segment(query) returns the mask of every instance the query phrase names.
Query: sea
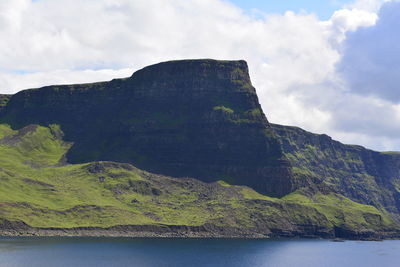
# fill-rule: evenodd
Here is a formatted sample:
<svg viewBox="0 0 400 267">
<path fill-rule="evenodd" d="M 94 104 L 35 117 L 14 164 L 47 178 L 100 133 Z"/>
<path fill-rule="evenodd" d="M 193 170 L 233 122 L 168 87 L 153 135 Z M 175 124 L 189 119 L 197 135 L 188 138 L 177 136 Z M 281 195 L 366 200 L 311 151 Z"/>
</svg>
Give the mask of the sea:
<svg viewBox="0 0 400 267">
<path fill-rule="evenodd" d="M 128 238 L 93 238 L 71 237 L 0 237 L 0 266 L 11 267 L 24 266 L 35 267 L 58 266 L 67 267 L 134 266 L 145 267 L 149 266 L 160 267 L 164 266 L 179 267 L 213 266 L 234 267 L 261 266 L 306 267 L 365 267 L 369 266 L 378 267 L 400 267 L 400 241 L 396 240 L 380 241 L 352 241 L 336 242 L 332 240 L 294 239 L 287 240 L 253 239 L 206 239 Z"/>
</svg>

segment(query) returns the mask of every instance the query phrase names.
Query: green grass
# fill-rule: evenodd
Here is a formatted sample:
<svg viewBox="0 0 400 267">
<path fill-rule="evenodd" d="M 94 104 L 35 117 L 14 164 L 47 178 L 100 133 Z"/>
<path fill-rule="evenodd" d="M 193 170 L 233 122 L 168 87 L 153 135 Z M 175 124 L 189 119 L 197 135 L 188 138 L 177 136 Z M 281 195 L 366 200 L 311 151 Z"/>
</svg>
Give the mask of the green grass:
<svg viewBox="0 0 400 267">
<path fill-rule="evenodd" d="M 397 214 L 396 201 L 396 185 L 400 179 L 396 175 L 396 167 L 394 163 L 399 158 L 396 158 L 397 153 L 378 153 L 359 146 L 351 145 L 345 145 L 333 140 L 329 136 L 313 134 L 296 127 L 272 125 L 282 144 L 285 156 L 291 163 L 294 183 L 296 188 L 306 185 L 316 185 L 320 188 L 324 188 L 324 191 L 330 191 L 339 193 L 353 200 L 358 201 L 375 206 L 382 212 L 388 211 Z M 383 165 L 387 166 L 382 169 Z"/>
<path fill-rule="evenodd" d="M 278 201 L 278 199 L 266 196 L 259 193 L 250 188 L 246 187 L 245 187 L 241 189 L 241 192 L 244 198 L 247 199 L 251 199 L 256 200 L 258 199 L 263 200 L 274 201 Z"/>
<path fill-rule="evenodd" d="M 230 108 L 223 106 L 217 106 L 212 109 L 216 111 L 221 111 L 228 114 L 233 114 L 234 112 L 235 111 Z"/>
<path fill-rule="evenodd" d="M 7 125 L 0 125 L 0 219 L 20 220 L 34 227 L 58 227 L 67 228 L 85 226 L 109 227 L 115 225 L 134 225 L 157 224 L 198 226 L 207 223 L 224 226 L 253 227 L 260 222 L 272 227 L 279 227 L 279 221 L 287 220 L 294 224 L 313 223 L 333 226 L 346 223 L 354 227 L 360 227 L 378 229 L 392 224 L 390 218 L 375 208 L 356 203 L 339 195 L 328 195 L 316 194 L 312 199 L 299 191 L 281 199 L 273 198 L 260 194 L 247 187 L 231 185 L 224 181 L 208 184 L 189 179 L 176 179 L 148 173 L 135 168 L 131 165 L 108 162 L 102 162 L 83 164 L 62 164 L 64 156 L 72 145 L 62 140 L 62 131 L 57 125 L 30 127 L 15 131 Z M 375 221 L 380 216 L 383 220 Z"/>
<path fill-rule="evenodd" d="M 388 225 L 393 224 L 393 222 L 389 215 L 380 211 L 375 207 L 358 203 L 351 200 L 341 195 L 333 193 L 325 194 L 318 193 L 309 198 L 304 194 L 300 190 L 288 195 L 283 198 L 283 200 L 315 208 L 316 210 L 325 215 L 332 225 L 337 226 L 345 225 L 352 228 L 367 227 L 371 224 L 371 220 L 376 220 L 375 224 Z"/>
<path fill-rule="evenodd" d="M 220 184 L 222 186 L 227 187 L 231 187 L 231 185 L 226 182 L 222 180 L 221 180 L 216 183 Z"/>
<path fill-rule="evenodd" d="M 12 135 L 16 133 L 16 131 L 12 130 L 10 126 L 6 124 L 0 124 L 0 139 L 3 139 L 4 137 Z"/>
</svg>

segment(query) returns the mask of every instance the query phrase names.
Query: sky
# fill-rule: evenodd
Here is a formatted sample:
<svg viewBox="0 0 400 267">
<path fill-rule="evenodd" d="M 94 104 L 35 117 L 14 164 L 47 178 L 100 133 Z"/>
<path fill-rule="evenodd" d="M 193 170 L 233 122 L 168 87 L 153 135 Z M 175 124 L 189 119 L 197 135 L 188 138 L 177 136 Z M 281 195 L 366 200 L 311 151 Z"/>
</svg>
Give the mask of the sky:
<svg viewBox="0 0 400 267">
<path fill-rule="evenodd" d="M 245 59 L 248 63 L 253 84 L 256 88 L 262 106 L 270 122 L 301 127 L 309 131 L 327 134 L 344 143 L 357 144 L 381 151 L 400 151 L 400 65 L 400 2 L 396 0 L 306 1 L 284 0 L 278 1 L 234 0 L 67 0 L 0 0 L 0 93 L 15 93 L 23 89 L 55 84 L 64 84 L 100 81 L 129 76 L 135 71 L 148 65 L 174 59 L 201 58 L 228 59 Z"/>
<path fill-rule="evenodd" d="M 317 14 L 318 18 L 326 20 L 330 18 L 335 11 L 343 7 L 344 5 L 353 3 L 351 2 L 353 1 L 339 0 L 279 0 L 234 0 L 229 1 L 246 11 L 250 13 L 256 11 L 264 13 L 277 14 L 283 14 L 287 11 L 292 11 L 297 13 L 304 12 Z"/>
</svg>

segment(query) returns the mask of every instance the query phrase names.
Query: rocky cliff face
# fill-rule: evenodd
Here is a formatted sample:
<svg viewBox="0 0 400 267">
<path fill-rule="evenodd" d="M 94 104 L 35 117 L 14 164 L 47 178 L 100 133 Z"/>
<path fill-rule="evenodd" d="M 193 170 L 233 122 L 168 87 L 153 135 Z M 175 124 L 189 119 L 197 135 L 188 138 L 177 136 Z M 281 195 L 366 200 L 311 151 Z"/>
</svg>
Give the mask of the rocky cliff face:
<svg viewBox="0 0 400 267">
<path fill-rule="evenodd" d="M 131 163 L 140 168 L 153 172 L 178 177 L 193 177 L 205 181 L 224 180 L 233 184 L 250 186 L 260 192 L 273 196 L 282 196 L 294 190 L 289 163 L 283 155 L 280 144 L 260 107 L 256 93 L 250 81 L 246 61 L 185 60 L 162 63 L 147 67 L 135 73 L 129 78 L 100 83 L 62 86 L 52 86 L 20 92 L 13 96 L 0 114 L 0 121 L 9 124 L 14 128 L 20 128 L 30 124 L 50 125 L 58 124 L 64 132 L 66 141 L 75 143 L 67 156 L 69 162 L 76 163 L 104 160 Z"/>
<path fill-rule="evenodd" d="M 9 123 L 15 130 L 31 124 L 48 125 L 57 124 L 65 134 L 65 141 L 74 143 L 66 156 L 69 163 L 79 163 L 103 160 L 130 163 L 144 170 L 175 177 L 192 177 L 207 182 L 222 180 L 238 185 L 246 185 L 270 196 L 280 197 L 296 190 L 301 190 L 310 196 L 320 192 L 328 194 L 333 192 L 347 197 L 357 202 L 375 206 L 381 210 L 396 214 L 400 212 L 400 153 L 380 153 L 357 146 L 344 145 L 325 135 L 314 135 L 298 128 L 269 124 L 261 108 L 254 88 L 251 83 L 246 62 L 242 61 L 186 60 L 161 63 L 141 69 L 128 78 L 90 84 L 54 86 L 22 91 L 12 96 L 0 95 L 0 123 Z"/>
<path fill-rule="evenodd" d="M 400 214 L 400 153 L 381 153 L 366 149 L 360 146 L 350 145 L 345 145 L 339 142 L 332 140 L 328 135 L 318 135 L 310 133 L 296 127 L 283 126 L 273 124 L 272 127 L 278 135 L 281 142 L 283 150 L 286 156 L 291 163 L 294 175 L 299 182 L 298 187 L 302 187 L 313 188 L 320 191 L 334 191 L 358 202 L 374 206 L 388 211 L 395 214 Z"/>
</svg>

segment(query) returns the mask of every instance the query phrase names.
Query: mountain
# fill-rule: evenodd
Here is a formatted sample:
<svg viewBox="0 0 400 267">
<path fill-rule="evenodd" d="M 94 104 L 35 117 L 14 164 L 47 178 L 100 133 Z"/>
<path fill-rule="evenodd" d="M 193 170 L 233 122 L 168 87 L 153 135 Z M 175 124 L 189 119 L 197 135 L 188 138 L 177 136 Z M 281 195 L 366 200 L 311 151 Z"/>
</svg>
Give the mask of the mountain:
<svg viewBox="0 0 400 267">
<path fill-rule="evenodd" d="M 251 84 L 246 61 L 185 60 L 162 63 L 139 70 L 129 78 L 94 84 L 54 86 L 20 92 L 11 97 L 1 116 L 0 120 L 16 129 L 32 124 L 46 125 L 59 124 L 65 134 L 65 140 L 75 143 L 67 155 L 69 163 L 82 163 L 101 160 L 130 163 L 144 170 L 176 177 L 193 177 L 208 182 L 222 180 L 235 184 L 251 186 L 260 192 L 273 196 L 283 196 L 293 190 L 287 161 L 283 157 L 279 143 L 261 109 L 255 90 Z"/>
<path fill-rule="evenodd" d="M 400 236 L 400 154 L 375 152 L 358 146 L 344 145 L 325 135 L 316 135 L 294 127 L 270 124 L 263 112 L 250 79 L 246 61 L 184 60 L 165 62 L 150 66 L 136 72 L 129 78 L 90 84 L 51 86 L 21 91 L 14 95 L 0 95 L 0 227 L 3 234 L 52 234 L 162 236 L 306 236 L 368 238 Z"/>
</svg>

